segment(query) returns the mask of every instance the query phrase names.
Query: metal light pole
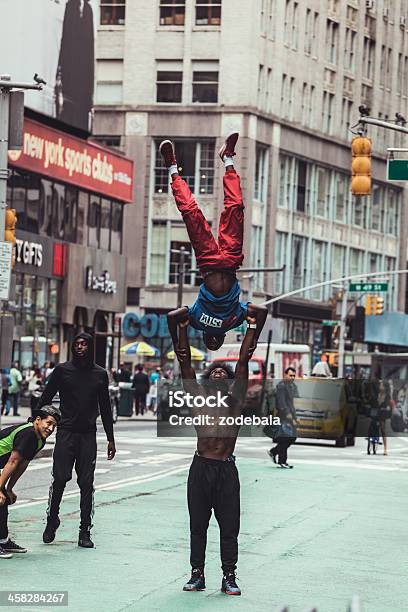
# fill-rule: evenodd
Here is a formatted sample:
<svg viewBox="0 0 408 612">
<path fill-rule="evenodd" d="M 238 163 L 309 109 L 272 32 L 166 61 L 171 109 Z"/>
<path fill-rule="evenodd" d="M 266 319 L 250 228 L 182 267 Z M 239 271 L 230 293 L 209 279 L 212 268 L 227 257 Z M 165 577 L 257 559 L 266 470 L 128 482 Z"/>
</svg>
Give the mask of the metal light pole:
<svg viewBox="0 0 408 612">
<path fill-rule="evenodd" d="M 345 338 L 346 328 L 347 308 L 347 304 L 348 292 L 347 287 L 345 284 L 343 287 L 342 299 L 341 314 L 340 326 L 339 335 L 340 333 L 339 339 L 338 378 L 343 378 L 344 370 L 344 360 Z"/>
</svg>

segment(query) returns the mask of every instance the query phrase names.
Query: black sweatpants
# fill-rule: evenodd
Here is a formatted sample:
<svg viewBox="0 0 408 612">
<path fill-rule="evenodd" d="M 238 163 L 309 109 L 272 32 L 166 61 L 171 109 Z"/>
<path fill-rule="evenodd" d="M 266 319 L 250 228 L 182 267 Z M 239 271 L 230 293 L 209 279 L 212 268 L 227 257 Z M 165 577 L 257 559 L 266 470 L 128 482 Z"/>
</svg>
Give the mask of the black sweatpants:
<svg viewBox="0 0 408 612">
<path fill-rule="evenodd" d="M 6 504 L 0 506 L 0 542 L 8 539 L 8 502 L 7 500 Z"/>
<path fill-rule="evenodd" d="M 238 473 L 233 456 L 225 461 L 210 459 L 195 455 L 189 472 L 187 493 L 190 518 L 190 544 L 191 548 L 190 563 L 193 568 L 204 568 L 208 526 L 213 508 L 220 530 L 220 548 L 223 571 L 235 570 L 238 557 L 238 537 L 240 525 L 240 486 Z"/>
<path fill-rule="evenodd" d="M 67 482 L 71 480 L 74 465 L 77 476 L 77 482 L 80 489 L 80 510 L 81 516 L 80 529 L 86 529 L 91 528 L 94 508 L 93 499 L 94 489 L 93 485 L 97 451 L 96 432 L 80 433 L 57 429 L 56 440 L 53 456 L 53 469 L 52 474 L 53 478 L 49 492 L 49 502 L 47 513 L 49 518 L 54 519 L 58 517 L 62 496 Z"/>
<path fill-rule="evenodd" d="M 147 394 L 145 393 L 139 393 L 135 392 L 134 394 L 135 404 L 136 415 L 140 415 L 139 414 L 140 411 L 143 416 L 145 409 L 146 411 L 146 398 Z"/>
<path fill-rule="evenodd" d="M 271 449 L 274 454 L 277 455 L 278 463 L 283 463 L 283 464 L 287 463 L 287 453 L 288 449 L 291 445 L 295 443 L 297 437 L 286 437 L 282 436 L 282 437 L 273 439 L 278 445 Z"/>
</svg>

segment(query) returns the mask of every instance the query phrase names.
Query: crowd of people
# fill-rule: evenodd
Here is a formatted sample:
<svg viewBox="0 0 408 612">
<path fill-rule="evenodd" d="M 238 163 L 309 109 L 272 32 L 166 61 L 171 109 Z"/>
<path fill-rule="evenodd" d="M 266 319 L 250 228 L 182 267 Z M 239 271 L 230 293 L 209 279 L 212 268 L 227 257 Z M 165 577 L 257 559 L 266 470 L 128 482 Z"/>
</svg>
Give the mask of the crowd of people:
<svg viewBox="0 0 408 612">
<path fill-rule="evenodd" d="M 137 364 L 134 368 L 133 375 L 131 368 L 121 361 L 118 370 L 112 370 L 112 375 L 114 380 L 117 384 L 124 383 L 131 384 L 134 396 L 134 411 L 136 416 L 143 415 L 148 411 L 152 411 L 153 415 L 157 415 L 158 384 L 162 379 L 170 380 L 171 372 L 167 371 L 163 372 L 162 368 L 157 367 L 147 373 L 144 364 Z"/>
</svg>

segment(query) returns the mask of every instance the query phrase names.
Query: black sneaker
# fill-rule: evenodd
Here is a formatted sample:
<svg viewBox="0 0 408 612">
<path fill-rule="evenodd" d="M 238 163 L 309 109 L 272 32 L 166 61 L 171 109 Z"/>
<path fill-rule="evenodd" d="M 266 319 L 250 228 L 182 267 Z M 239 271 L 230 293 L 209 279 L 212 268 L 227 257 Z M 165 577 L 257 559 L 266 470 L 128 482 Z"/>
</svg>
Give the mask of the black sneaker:
<svg viewBox="0 0 408 612">
<path fill-rule="evenodd" d="M 288 469 L 293 469 L 294 466 L 287 463 L 281 463 L 279 464 L 281 468 Z"/>
<path fill-rule="evenodd" d="M 159 151 L 163 159 L 164 164 L 166 168 L 170 168 L 170 166 L 177 165 L 177 162 L 173 143 L 169 140 L 163 140 L 159 146 Z"/>
<path fill-rule="evenodd" d="M 43 533 L 43 542 L 46 544 L 52 543 L 54 541 L 56 532 L 59 526 L 60 526 L 60 522 L 59 518 L 54 519 L 48 518 L 47 521 L 46 527 Z"/>
<path fill-rule="evenodd" d="M 272 450 L 274 449 L 271 449 L 267 451 L 268 454 L 275 464 L 277 464 L 276 453 Z"/>
<path fill-rule="evenodd" d="M 236 577 L 235 572 L 231 571 L 224 574 L 222 581 L 221 590 L 222 592 L 228 595 L 239 596 L 241 595 L 241 591 L 236 582 Z"/>
<path fill-rule="evenodd" d="M 2 549 L 8 553 L 26 553 L 27 549 L 18 545 L 13 541 L 10 539 L 5 543 L 1 544 Z"/>
<path fill-rule="evenodd" d="M 13 555 L 5 550 L 3 547 L 3 545 L 0 545 L 0 559 L 8 559 L 12 558 Z"/>
<path fill-rule="evenodd" d="M 81 529 L 79 533 L 78 546 L 86 548 L 94 548 L 94 544 L 90 537 L 90 529 Z"/>
<path fill-rule="evenodd" d="M 201 591 L 206 588 L 205 583 L 205 578 L 203 570 L 199 568 L 193 568 L 192 571 L 190 580 L 183 586 L 183 591 Z"/>
</svg>

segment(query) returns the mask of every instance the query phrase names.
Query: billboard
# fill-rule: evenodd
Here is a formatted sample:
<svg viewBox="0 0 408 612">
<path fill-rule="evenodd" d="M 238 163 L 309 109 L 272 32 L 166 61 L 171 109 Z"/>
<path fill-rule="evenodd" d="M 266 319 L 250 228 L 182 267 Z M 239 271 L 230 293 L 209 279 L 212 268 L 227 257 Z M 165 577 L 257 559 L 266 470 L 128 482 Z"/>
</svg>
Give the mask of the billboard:
<svg viewBox="0 0 408 612">
<path fill-rule="evenodd" d="M 24 143 L 22 151 L 9 151 L 9 164 L 14 167 L 29 171 L 92 191 L 106 195 L 125 202 L 131 202 L 133 198 L 133 161 L 132 161 L 98 145 L 75 137 L 26 118 L 24 124 Z"/>
<path fill-rule="evenodd" d="M 91 127 L 95 71 L 95 33 L 99 18 L 99 0 L 0 0 L 0 11 L 2 22 L 2 34 L 0 38 L 0 73 L 10 75 L 14 81 L 32 81 L 33 75 L 37 72 L 47 83 L 43 91 L 26 92 L 26 106 L 44 114 L 57 118 L 70 125 L 89 131 Z"/>
</svg>

